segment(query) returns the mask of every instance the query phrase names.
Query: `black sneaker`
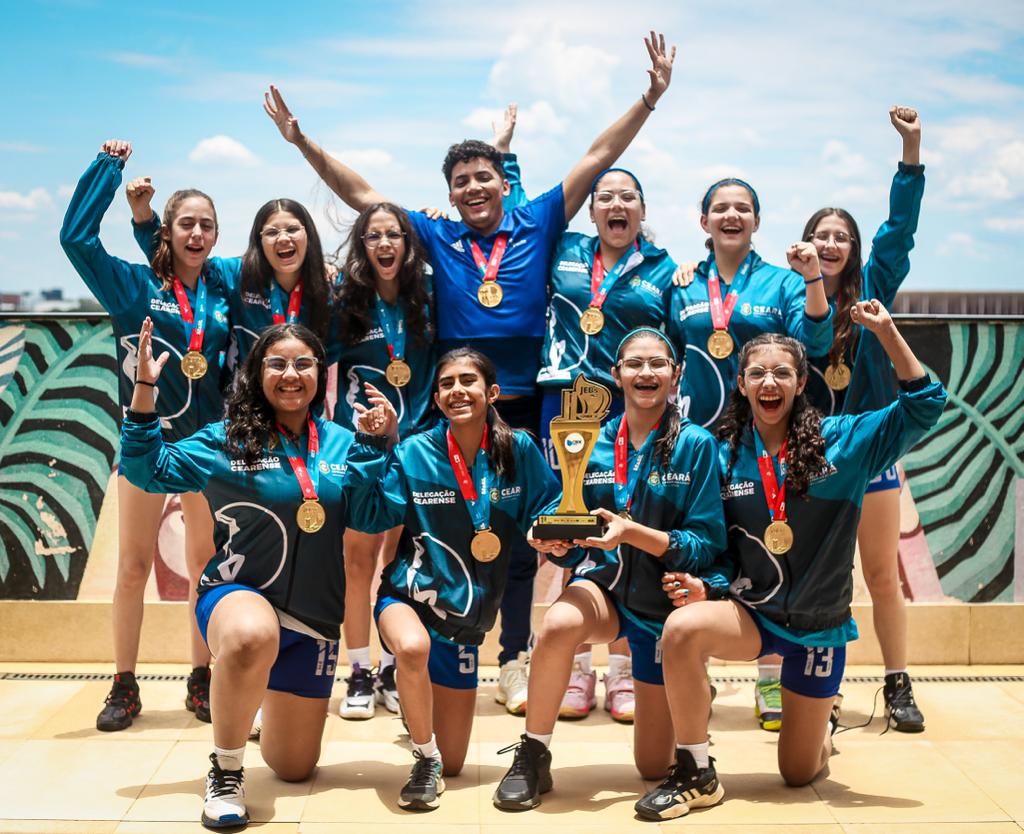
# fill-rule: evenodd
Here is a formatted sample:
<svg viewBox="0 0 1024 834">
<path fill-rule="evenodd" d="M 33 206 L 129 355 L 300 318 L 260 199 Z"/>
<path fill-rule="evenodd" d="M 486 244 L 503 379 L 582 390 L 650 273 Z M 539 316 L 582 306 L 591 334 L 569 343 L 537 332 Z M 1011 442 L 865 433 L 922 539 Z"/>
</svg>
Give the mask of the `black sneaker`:
<svg viewBox="0 0 1024 834">
<path fill-rule="evenodd" d="M 352 667 L 351 676 L 345 679 L 347 684 L 346 696 L 341 700 L 339 707 L 339 713 L 342 718 L 352 720 L 361 720 L 373 718 L 376 706 L 374 687 L 375 680 L 372 670 L 362 668 L 358 663 Z"/>
<path fill-rule="evenodd" d="M 439 805 L 439 797 L 444 791 L 446 786 L 442 774 L 442 761 L 435 757 L 427 758 L 414 749 L 413 754 L 416 759 L 411 771 L 410 778 L 402 789 L 398 802 L 399 806 L 404 809 L 426 811 L 436 809 Z"/>
<path fill-rule="evenodd" d="M 106 700 L 106 704 L 96 719 L 96 728 L 101 731 L 119 731 L 131 726 L 134 717 L 140 713 L 142 707 L 138 685 L 134 673 L 129 671 L 117 673 L 114 677 L 114 681 Z"/>
<path fill-rule="evenodd" d="M 498 750 L 499 754 L 515 750 L 515 755 L 512 765 L 502 779 L 493 796 L 493 804 L 498 808 L 504 810 L 525 810 L 533 808 L 540 804 L 540 795 L 552 790 L 553 784 L 550 770 L 551 766 L 551 753 L 542 743 L 523 734 L 520 742 Z"/>
<path fill-rule="evenodd" d="M 382 704 L 390 713 L 399 714 L 399 697 L 395 677 L 395 664 L 379 669 L 374 686 L 377 704 Z"/>
<path fill-rule="evenodd" d="M 915 702 L 910 677 L 904 672 L 886 675 L 883 692 L 886 708 L 887 719 L 891 727 L 897 731 L 911 733 L 923 732 L 925 728 L 923 715 Z"/>
<path fill-rule="evenodd" d="M 210 700 L 210 667 L 194 667 L 187 681 L 187 695 L 185 701 L 186 709 L 194 713 L 197 719 L 206 723 L 211 723 Z"/>
<path fill-rule="evenodd" d="M 709 759 L 709 767 L 698 769 L 690 751 L 676 748 L 676 763 L 665 780 L 636 803 L 634 809 L 640 817 L 654 821 L 672 819 L 685 815 L 693 808 L 710 807 L 721 801 L 724 796 L 724 789 L 718 780 L 714 767 L 714 758 Z"/>
<path fill-rule="evenodd" d="M 205 828 L 216 830 L 226 828 L 241 828 L 247 826 L 249 819 L 245 805 L 244 776 L 244 768 L 237 770 L 224 770 L 220 766 L 215 753 L 210 756 L 212 766 L 207 776 L 206 790 L 201 821 Z"/>
</svg>

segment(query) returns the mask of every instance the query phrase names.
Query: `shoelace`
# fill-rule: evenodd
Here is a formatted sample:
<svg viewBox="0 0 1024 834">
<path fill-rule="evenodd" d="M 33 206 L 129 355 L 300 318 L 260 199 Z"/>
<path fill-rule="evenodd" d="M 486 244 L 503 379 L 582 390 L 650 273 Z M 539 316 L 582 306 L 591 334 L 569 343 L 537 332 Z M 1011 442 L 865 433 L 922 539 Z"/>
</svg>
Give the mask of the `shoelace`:
<svg viewBox="0 0 1024 834">
<path fill-rule="evenodd" d="M 373 694 L 373 677 L 370 671 L 360 668 L 345 680 L 348 685 L 347 694 L 348 697 L 359 696 L 369 696 Z"/>
<path fill-rule="evenodd" d="M 217 798 L 239 794 L 243 778 L 243 770 L 235 771 L 227 771 L 221 768 L 216 758 L 216 754 L 211 754 L 211 761 L 212 765 L 211 772 L 211 780 L 207 791 L 208 797 Z"/>
<path fill-rule="evenodd" d="M 129 685 L 118 682 L 115 682 L 112 687 L 105 700 L 106 705 L 116 702 L 122 702 L 128 705 L 133 700 L 136 694 L 135 690 Z"/>
<path fill-rule="evenodd" d="M 503 748 L 497 751 L 498 755 L 501 755 L 511 751 L 515 751 L 515 756 L 507 775 L 512 776 L 525 776 L 530 772 L 531 758 L 525 741 L 519 741 Z"/>
<path fill-rule="evenodd" d="M 432 785 L 436 779 L 435 764 L 436 760 L 433 758 L 428 758 L 417 752 L 413 752 L 417 760 L 412 769 L 409 781 L 409 786 L 417 788 L 426 788 Z"/>
</svg>

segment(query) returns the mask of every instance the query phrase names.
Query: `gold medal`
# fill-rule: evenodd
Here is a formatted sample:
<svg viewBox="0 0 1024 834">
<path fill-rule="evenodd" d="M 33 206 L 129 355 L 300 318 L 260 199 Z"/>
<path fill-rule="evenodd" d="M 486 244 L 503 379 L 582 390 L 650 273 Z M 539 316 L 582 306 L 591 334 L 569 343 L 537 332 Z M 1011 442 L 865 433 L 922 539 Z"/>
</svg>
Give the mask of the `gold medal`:
<svg viewBox="0 0 1024 834">
<path fill-rule="evenodd" d="M 771 553 L 777 555 L 782 555 L 789 551 L 792 547 L 794 540 L 794 535 L 791 527 L 784 521 L 773 521 L 765 530 L 763 538 L 766 546 Z"/>
<path fill-rule="evenodd" d="M 708 350 L 712 357 L 719 359 L 723 359 L 727 358 L 732 354 L 734 347 L 734 342 L 727 330 L 714 330 L 708 338 L 707 342 Z"/>
<path fill-rule="evenodd" d="M 392 359 L 386 369 L 386 380 L 393 386 L 397 388 L 401 388 L 407 385 L 411 378 L 411 370 L 409 365 L 402 359 Z"/>
<path fill-rule="evenodd" d="M 184 375 L 188 378 L 194 380 L 200 379 L 207 373 L 208 367 L 208 363 L 204 355 L 198 351 L 190 350 L 182 357 L 180 363 L 181 369 Z"/>
<path fill-rule="evenodd" d="M 498 557 L 501 549 L 501 542 L 498 536 L 489 529 L 476 531 L 471 542 L 471 553 L 476 560 L 483 563 L 489 563 Z"/>
<path fill-rule="evenodd" d="M 632 517 L 628 510 L 622 510 L 617 513 L 621 518 L 627 521 L 631 521 Z"/>
<path fill-rule="evenodd" d="M 583 332 L 588 335 L 595 335 L 603 329 L 605 320 L 603 312 L 598 307 L 589 307 L 580 315 L 580 325 Z"/>
<path fill-rule="evenodd" d="M 829 365 L 824 372 L 824 378 L 827 385 L 833 390 L 843 390 L 849 386 L 851 379 L 851 369 L 841 359 L 837 365 Z"/>
<path fill-rule="evenodd" d="M 496 307 L 501 303 L 503 296 L 503 291 L 500 285 L 495 281 L 484 281 L 478 287 L 477 294 L 479 302 L 484 306 L 490 308 Z"/>
<path fill-rule="evenodd" d="M 296 515 L 298 527 L 304 532 L 309 533 L 315 533 L 323 527 L 326 521 L 326 513 L 321 503 L 315 499 L 306 499 L 298 509 Z"/>
</svg>

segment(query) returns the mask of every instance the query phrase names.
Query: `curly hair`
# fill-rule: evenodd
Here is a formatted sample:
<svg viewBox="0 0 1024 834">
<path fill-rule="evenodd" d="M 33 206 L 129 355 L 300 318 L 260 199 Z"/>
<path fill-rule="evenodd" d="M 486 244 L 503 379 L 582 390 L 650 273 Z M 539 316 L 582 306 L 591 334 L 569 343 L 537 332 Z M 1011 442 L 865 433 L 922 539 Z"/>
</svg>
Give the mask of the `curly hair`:
<svg viewBox="0 0 1024 834">
<path fill-rule="evenodd" d="M 652 453 L 652 461 L 657 461 L 657 465 L 663 470 L 670 466 L 681 426 L 681 419 L 679 411 L 671 402 L 667 401 Z M 666 347 L 670 358 L 675 366 L 678 366 L 675 348 L 667 337 L 660 331 L 647 327 L 633 329 L 620 343 L 616 357 L 617 361 L 622 359 L 626 348 L 634 342 L 644 338 L 659 341 Z"/>
<path fill-rule="evenodd" d="M 502 154 L 489 144 L 478 140 L 464 140 L 463 142 L 451 145 L 446 154 L 442 167 L 446 184 L 450 187 L 453 170 L 457 164 L 480 158 L 491 164 L 499 178 L 504 178 Z"/>
<path fill-rule="evenodd" d="M 822 219 L 832 216 L 838 217 L 847 225 L 851 238 L 851 250 L 845 266 L 839 276 L 839 284 L 836 296 L 836 309 L 834 315 L 834 332 L 833 343 L 829 353 L 829 364 L 835 366 L 845 357 L 848 350 L 852 351 L 856 343 L 857 331 L 853 324 L 850 313 L 851 307 L 860 300 L 863 286 L 863 276 L 861 254 L 861 241 L 858 225 L 850 213 L 841 208 L 827 207 L 819 210 L 812 215 L 804 226 L 803 241 L 812 241 L 818 224 Z"/>
<path fill-rule="evenodd" d="M 169 240 L 165 240 L 160 231 L 165 228 L 169 229 L 173 223 L 183 202 L 188 199 L 196 197 L 206 200 L 214 213 L 215 231 L 219 232 L 219 226 L 217 222 L 216 209 L 212 200 L 207 194 L 197 189 L 182 189 L 174 192 L 167 200 L 162 217 L 161 226 L 155 236 L 156 245 L 150 260 L 150 264 L 153 271 L 162 282 L 161 289 L 165 291 L 171 289 L 176 271 L 174 264 L 174 257 Z M 203 264 L 203 273 L 207 264 Z"/>
<path fill-rule="evenodd" d="M 304 228 L 307 240 L 307 248 L 304 260 L 300 268 L 299 278 L 303 286 L 303 306 L 310 311 L 310 327 L 320 339 L 326 338 L 330 315 L 331 285 L 325 273 L 324 258 L 321 241 L 313 219 L 303 205 L 291 199 L 281 198 L 268 201 L 258 211 L 254 218 L 250 231 L 247 248 L 241 259 L 241 291 L 264 295 L 269 295 L 275 278 L 274 271 L 264 252 L 261 233 L 270 216 L 278 212 L 291 213 Z"/>
<path fill-rule="evenodd" d="M 514 431 L 500 415 L 494 405 L 489 405 L 487 418 L 489 450 L 488 455 L 496 475 L 502 475 L 511 480 L 515 480 L 516 472 L 514 450 Z M 433 384 L 433 394 L 438 394 L 441 374 L 447 366 L 461 360 L 469 361 L 483 377 L 485 388 L 490 389 L 497 381 L 497 371 L 492 361 L 482 353 L 469 347 L 459 347 L 446 352 L 437 362 Z"/>
<path fill-rule="evenodd" d="M 824 439 L 821 434 L 821 413 L 809 403 L 805 393 L 801 392 L 795 399 L 788 418 L 787 441 L 787 468 L 785 479 L 788 495 L 804 495 L 812 478 L 826 466 Z M 725 412 L 718 425 L 716 433 L 719 440 L 728 440 L 730 453 L 725 482 L 729 482 L 737 459 L 741 437 L 752 423 L 752 412 L 749 400 L 736 386 L 732 392 Z M 739 355 L 740 374 L 746 369 L 752 354 L 764 347 L 778 347 L 791 355 L 800 380 L 806 380 L 809 372 L 806 351 L 801 343 L 789 337 L 774 333 L 764 333 L 745 343 Z"/>
<path fill-rule="evenodd" d="M 325 349 L 320 339 L 306 326 L 298 323 L 272 325 L 261 333 L 237 375 L 226 402 L 226 450 L 231 454 L 240 455 L 247 465 L 252 465 L 262 457 L 264 448 L 274 449 L 278 443 L 275 414 L 263 391 L 263 361 L 270 347 L 284 339 L 295 338 L 308 346 L 317 360 L 317 391 L 309 405 L 310 412 L 315 412 L 324 402 L 327 389 L 327 365 Z"/>
<path fill-rule="evenodd" d="M 399 297 L 404 303 L 406 333 L 411 335 L 417 345 L 423 346 L 428 343 L 427 310 L 430 301 L 426 284 L 426 253 L 405 211 L 392 203 L 382 202 L 371 205 L 359 214 L 350 232 L 347 243 L 347 255 L 343 269 L 344 276 L 337 294 L 338 331 L 345 344 L 354 345 L 360 342 L 375 325 L 376 277 L 363 239 L 371 217 L 379 210 L 394 215 L 405 238 L 405 255 L 397 276 Z"/>
</svg>

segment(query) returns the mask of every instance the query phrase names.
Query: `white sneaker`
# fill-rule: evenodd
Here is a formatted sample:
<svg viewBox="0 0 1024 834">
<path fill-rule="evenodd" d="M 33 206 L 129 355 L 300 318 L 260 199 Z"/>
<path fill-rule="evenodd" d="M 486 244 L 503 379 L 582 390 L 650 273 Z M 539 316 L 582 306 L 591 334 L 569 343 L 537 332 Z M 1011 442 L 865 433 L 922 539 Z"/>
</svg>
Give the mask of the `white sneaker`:
<svg viewBox="0 0 1024 834">
<path fill-rule="evenodd" d="M 390 713 L 399 714 L 399 696 L 395 680 L 396 667 L 392 664 L 380 670 L 376 677 L 374 688 L 377 703 L 382 704 Z"/>
<path fill-rule="evenodd" d="M 372 670 L 363 668 L 356 664 L 352 667 L 351 677 L 346 678 L 347 688 L 346 696 L 342 700 L 338 712 L 343 719 L 358 720 L 373 718 L 375 712 L 374 677 Z"/>
<path fill-rule="evenodd" d="M 499 678 L 495 700 L 499 703 L 505 705 L 508 712 L 517 715 L 525 714 L 527 706 L 528 682 L 527 670 L 528 656 L 526 652 L 520 652 L 516 659 L 508 661 L 500 667 Z"/>
<path fill-rule="evenodd" d="M 225 770 L 220 767 L 215 753 L 210 755 L 212 766 L 207 776 L 205 799 L 201 822 L 206 828 L 215 829 L 246 826 L 249 821 L 244 800 L 244 768 L 237 770 Z"/>
</svg>

